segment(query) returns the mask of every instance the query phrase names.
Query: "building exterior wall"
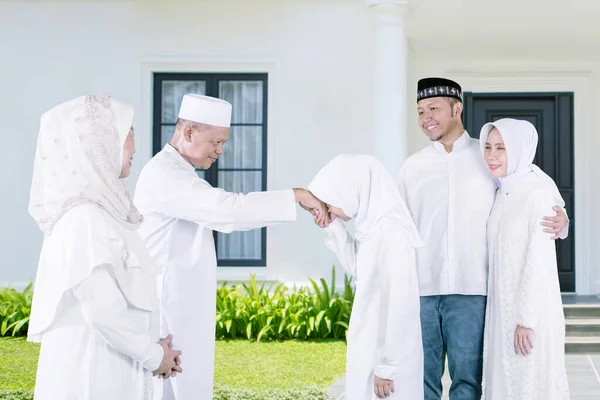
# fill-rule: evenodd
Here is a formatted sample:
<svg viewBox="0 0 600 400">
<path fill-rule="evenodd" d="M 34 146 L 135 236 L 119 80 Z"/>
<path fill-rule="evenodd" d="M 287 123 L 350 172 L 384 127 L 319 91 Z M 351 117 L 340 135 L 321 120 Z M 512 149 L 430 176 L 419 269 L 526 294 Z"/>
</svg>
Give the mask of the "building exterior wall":
<svg viewBox="0 0 600 400">
<path fill-rule="evenodd" d="M 346 0 L 315 1 L 223 0 L 216 1 L 112 2 L 89 1 L 23 2 L 0 2 L 0 136 L 6 150 L 0 159 L 3 193 L 0 206 L 4 212 L 0 232 L 0 283 L 20 286 L 34 278 L 42 236 L 27 211 L 35 145 L 41 113 L 60 102 L 86 93 L 106 93 L 134 105 L 137 148 L 135 163 L 128 185 L 132 191 L 139 171 L 152 155 L 152 72 L 265 72 L 269 74 L 268 131 L 268 189 L 306 186 L 318 169 L 339 153 L 374 153 L 372 136 L 374 49 L 375 31 L 372 14 L 364 2 Z M 595 135 L 594 116 L 600 112 L 600 61 L 581 57 L 570 50 L 564 57 L 558 53 L 541 60 L 521 51 L 512 59 L 506 45 L 502 56 L 481 55 L 482 46 L 462 46 L 460 53 L 452 54 L 446 43 L 421 37 L 408 13 L 407 131 L 408 155 L 429 144 L 417 126 L 414 94 L 418 78 L 435 75 L 457 79 L 466 91 L 575 91 L 575 148 L 576 208 L 579 217 L 576 229 L 577 292 L 600 293 L 600 272 L 595 271 L 600 261 L 600 250 L 593 228 L 600 225 L 600 211 L 593 204 L 600 204 L 600 174 L 593 164 L 594 150 L 600 147 L 600 139 Z M 220 279 L 234 280 L 246 278 L 253 271 L 260 279 L 304 283 L 307 277 L 329 276 L 331 266 L 338 263 L 325 246 L 320 230 L 313 226 L 309 215 L 300 211 L 297 223 L 268 228 L 267 268 L 221 268 Z"/>
</svg>

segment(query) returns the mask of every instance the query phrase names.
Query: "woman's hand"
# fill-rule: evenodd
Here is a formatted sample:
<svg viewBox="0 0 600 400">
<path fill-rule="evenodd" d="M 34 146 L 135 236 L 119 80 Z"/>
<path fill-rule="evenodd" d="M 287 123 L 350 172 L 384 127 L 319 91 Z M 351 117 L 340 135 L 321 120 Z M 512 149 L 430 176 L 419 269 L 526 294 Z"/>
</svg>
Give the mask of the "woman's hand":
<svg viewBox="0 0 600 400">
<path fill-rule="evenodd" d="M 394 380 L 388 380 L 382 379 L 374 375 L 374 392 L 378 398 L 385 398 L 391 395 L 394 391 Z"/>
<path fill-rule="evenodd" d="M 332 212 L 330 211 L 332 210 L 328 210 L 329 216 L 329 218 L 330 224 L 334 222 L 338 217 L 337 215 Z"/>
<path fill-rule="evenodd" d="M 533 331 L 534 330 L 517 325 L 514 336 L 514 349 L 516 354 L 522 354 L 523 356 L 527 356 L 533 348 Z"/>
</svg>

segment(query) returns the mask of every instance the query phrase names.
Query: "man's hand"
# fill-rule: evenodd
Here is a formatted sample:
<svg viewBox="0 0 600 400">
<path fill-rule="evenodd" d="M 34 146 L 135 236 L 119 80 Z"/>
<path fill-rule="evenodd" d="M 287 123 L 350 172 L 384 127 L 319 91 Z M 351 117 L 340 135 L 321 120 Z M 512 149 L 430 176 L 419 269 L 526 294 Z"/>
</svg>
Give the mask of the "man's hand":
<svg viewBox="0 0 600 400">
<path fill-rule="evenodd" d="M 527 328 L 517 325 L 514 336 L 514 349 L 516 354 L 522 354 L 523 356 L 527 356 L 533 348 L 533 333 L 532 329 Z"/>
<path fill-rule="evenodd" d="M 314 196 L 312 193 L 304 189 L 294 189 L 295 198 L 297 203 L 299 203 L 301 207 L 312 214 L 314 218 L 316 224 L 322 228 L 326 227 L 330 224 L 329 217 L 329 213 L 327 207 L 327 205 Z"/>
<path fill-rule="evenodd" d="M 394 380 L 388 380 L 382 379 L 374 375 L 374 392 L 378 398 L 385 398 L 391 395 L 394 391 Z"/>
<path fill-rule="evenodd" d="M 556 213 L 556 216 L 547 216 L 543 218 L 541 225 L 547 227 L 544 231 L 545 232 L 554 234 L 550 239 L 555 240 L 559 238 L 561 232 L 565 226 L 567 222 L 567 217 L 562 208 L 558 206 L 554 206 L 553 209 Z"/>
<path fill-rule="evenodd" d="M 178 373 L 182 373 L 181 362 L 179 356 L 183 353 L 180 351 L 173 350 L 172 345 L 173 335 L 169 335 L 164 339 L 160 340 L 159 343 L 163 348 L 164 354 L 163 359 L 158 369 L 154 371 L 154 375 L 158 375 L 160 379 L 161 378 L 174 377 Z"/>
</svg>

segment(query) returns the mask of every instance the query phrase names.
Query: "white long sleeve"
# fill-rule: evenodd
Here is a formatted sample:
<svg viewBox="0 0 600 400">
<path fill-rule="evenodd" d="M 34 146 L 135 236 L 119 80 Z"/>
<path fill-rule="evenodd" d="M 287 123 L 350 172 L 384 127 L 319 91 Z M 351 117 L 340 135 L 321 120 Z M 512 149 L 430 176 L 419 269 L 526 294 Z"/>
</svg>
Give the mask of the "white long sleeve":
<svg viewBox="0 0 600 400">
<path fill-rule="evenodd" d="M 413 373 L 414 364 L 413 360 L 422 356 L 422 352 L 416 344 L 420 344 L 420 313 L 418 282 L 416 270 L 414 249 L 408 243 L 408 239 L 403 237 L 397 230 L 392 230 L 381 236 L 381 241 L 377 266 L 379 273 L 380 290 L 379 315 L 379 339 L 378 344 L 380 360 L 374 372 L 377 377 L 390 380 L 397 378 L 402 381 Z M 397 243 L 400 238 L 405 243 Z"/>
<path fill-rule="evenodd" d="M 225 233 L 250 230 L 284 222 L 295 221 L 297 214 L 295 197 L 292 189 L 241 194 L 228 192 L 220 188 L 213 187 L 206 181 L 200 178 L 192 167 L 171 146 L 167 146 L 144 167 L 137 184 L 134 201 L 139 210 L 146 216 L 153 214 L 171 218 L 194 222 L 209 229 Z"/>
<path fill-rule="evenodd" d="M 540 308 L 544 303 L 544 294 L 553 279 L 557 279 L 556 245 L 540 227 L 540 223 L 544 216 L 550 215 L 553 205 L 551 199 L 543 191 L 532 195 L 531 203 L 527 207 L 530 211 L 531 218 L 529 224 L 530 240 L 525 265 L 518 290 L 517 313 L 518 325 L 536 330 L 539 323 Z"/>
<path fill-rule="evenodd" d="M 338 259 L 349 275 L 356 276 L 356 264 L 357 242 L 348 232 L 344 224 L 340 219 L 335 219 L 328 227 L 324 229 L 326 244 L 336 255 Z"/>
<path fill-rule="evenodd" d="M 151 334 L 138 326 L 132 325 L 132 313 L 144 312 L 129 307 L 119 288 L 115 279 L 111 274 L 106 266 L 97 266 L 89 276 L 72 290 L 79 304 L 84 320 L 113 348 L 139 362 L 146 370 L 153 371 L 159 367 L 164 355 L 162 347 L 151 339 Z"/>
<path fill-rule="evenodd" d="M 296 219 L 296 205 L 293 190 L 286 190 L 263 192 L 254 192 L 245 195 L 227 192 L 222 189 L 211 187 L 207 182 L 197 178 L 194 182 L 182 182 L 172 181 L 170 187 L 164 189 L 169 193 L 164 195 L 161 210 L 164 214 L 177 218 L 195 222 L 213 230 L 226 233 L 249 230 L 259 228 L 284 221 L 292 221 Z"/>
</svg>

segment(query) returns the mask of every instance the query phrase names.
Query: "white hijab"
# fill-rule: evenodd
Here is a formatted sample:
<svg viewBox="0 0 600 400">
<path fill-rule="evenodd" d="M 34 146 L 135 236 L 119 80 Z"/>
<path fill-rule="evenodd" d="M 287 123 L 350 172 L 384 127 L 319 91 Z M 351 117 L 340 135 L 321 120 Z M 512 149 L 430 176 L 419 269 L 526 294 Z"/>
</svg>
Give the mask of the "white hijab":
<svg viewBox="0 0 600 400">
<path fill-rule="evenodd" d="M 504 118 L 499 120 L 485 124 L 482 128 L 480 134 L 480 144 L 482 156 L 484 155 L 487 139 L 491 130 L 495 127 L 500 133 L 504 142 L 508 161 L 507 170 L 507 175 L 498 179 L 500 185 L 506 189 L 516 185 L 530 182 L 536 180 L 542 183 L 545 188 L 554 193 L 554 199 L 558 202 L 561 207 L 564 207 L 564 201 L 553 179 L 544 172 L 536 165 L 532 163 L 536 153 L 538 141 L 538 134 L 533 124 L 525 120 L 520 120 L 508 118 Z"/>
<path fill-rule="evenodd" d="M 393 180 L 384 167 L 377 159 L 369 155 L 339 155 L 333 159 L 318 172 L 308 187 L 314 195 L 329 205 L 340 208 L 350 217 L 354 219 L 355 227 L 355 236 L 357 240 L 363 240 L 376 233 L 384 219 L 397 221 L 405 230 L 412 246 L 417 247 L 424 245 L 422 241 L 410 213 Z"/>
<path fill-rule="evenodd" d="M 136 229 L 142 221 L 142 217 L 134 205 L 123 183 L 119 178 L 122 167 L 123 147 L 133 120 L 133 107 L 116 102 L 107 95 L 98 96 L 89 95 L 77 98 L 58 105 L 42 115 L 34 166 L 32 185 L 30 195 L 29 213 L 36 221 L 41 230 L 49 234 L 56 223 L 67 211 L 80 204 L 91 203 L 102 208 L 129 230 Z"/>
</svg>

